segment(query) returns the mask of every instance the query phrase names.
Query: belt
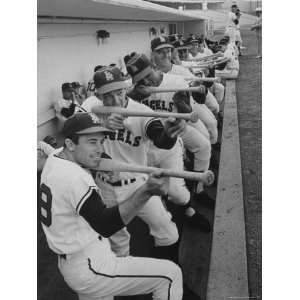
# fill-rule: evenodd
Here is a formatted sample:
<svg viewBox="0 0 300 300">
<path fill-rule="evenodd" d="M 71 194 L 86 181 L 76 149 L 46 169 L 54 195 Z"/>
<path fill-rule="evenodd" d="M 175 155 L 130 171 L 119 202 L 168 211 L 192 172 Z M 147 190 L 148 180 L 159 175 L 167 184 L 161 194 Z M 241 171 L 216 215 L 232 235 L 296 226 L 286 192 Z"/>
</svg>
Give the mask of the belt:
<svg viewBox="0 0 300 300">
<path fill-rule="evenodd" d="M 127 179 L 123 179 L 116 182 L 113 182 L 107 181 L 107 179 L 102 176 L 100 176 L 101 180 L 113 186 L 121 186 L 130 184 L 135 182 L 136 180 L 136 178 Z"/>
<path fill-rule="evenodd" d="M 66 260 L 67 259 L 67 255 L 65 254 L 58 254 L 59 257 Z M 98 238 L 101 242 L 102 238 L 99 234 Z"/>
</svg>

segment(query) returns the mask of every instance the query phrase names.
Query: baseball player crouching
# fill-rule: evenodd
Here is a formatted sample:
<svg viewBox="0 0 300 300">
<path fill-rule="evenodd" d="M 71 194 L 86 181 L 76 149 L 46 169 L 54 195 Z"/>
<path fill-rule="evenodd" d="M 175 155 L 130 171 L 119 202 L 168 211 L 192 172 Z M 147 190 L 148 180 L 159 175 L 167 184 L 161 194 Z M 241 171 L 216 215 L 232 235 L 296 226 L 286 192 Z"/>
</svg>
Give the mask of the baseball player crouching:
<svg viewBox="0 0 300 300">
<path fill-rule="evenodd" d="M 131 117 L 125 118 L 117 114 L 111 114 L 106 121 L 106 127 L 114 131 L 105 136 L 103 146 L 106 153 L 113 159 L 123 162 L 147 166 L 147 154 L 150 140 L 159 148 L 171 149 L 177 141 L 177 135 L 182 133 L 185 127 L 185 122 L 182 120 L 168 120 L 163 124 L 159 119 L 151 117 Z M 159 196 L 153 196 L 137 214 L 137 215 L 147 223 L 150 229 L 150 233 L 154 238 L 155 244 L 153 257 L 166 258 L 178 263 L 178 231 L 175 223 L 172 222 L 170 213 L 164 207 Z M 150 108 L 131 99 L 126 96 L 126 91 L 128 85 L 120 70 L 116 67 L 109 68 L 96 72 L 94 76 L 95 88 L 104 106 L 109 106 L 124 107 L 139 111 L 151 111 Z M 111 180 L 103 180 L 100 175 L 95 179 L 101 188 L 104 203 L 110 206 L 115 205 L 112 199 L 118 203 L 122 203 L 127 198 L 131 196 L 147 179 L 147 174 L 124 172 L 120 172 L 119 178 L 114 178 Z M 129 244 L 130 236 L 127 230 L 123 229 L 110 237 L 113 250 L 120 256 L 128 255 L 129 251 Z"/>
<path fill-rule="evenodd" d="M 188 113 L 192 111 L 189 98 L 183 93 L 168 92 L 166 93 L 157 93 L 147 94 L 147 87 L 151 86 L 163 88 L 181 87 L 185 88 L 189 86 L 182 76 L 178 76 L 170 74 L 166 74 L 151 67 L 151 64 L 145 55 L 136 54 L 132 54 L 132 57 L 127 60 L 126 65 L 128 73 L 131 75 L 135 84 L 135 88 L 134 92 L 136 97 L 140 96 L 140 101 L 154 110 L 159 111 L 163 111 Z M 197 127 L 198 122 L 194 123 L 188 122 L 185 130 L 180 136 L 183 142 L 184 147 L 194 154 L 194 163 L 193 170 L 197 172 L 202 172 L 208 170 L 211 153 L 211 147 L 209 139 L 205 137 Z M 196 193 L 201 196 L 197 197 L 201 202 L 201 199 L 208 202 L 211 200 L 207 194 L 203 191 L 203 183 L 199 182 L 197 185 Z M 160 158 L 158 163 L 164 163 L 164 158 Z M 183 158 L 177 157 L 178 161 Z"/>
<path fill-rule="evenodd" d="M 66 121 L 63 128 L 64 142 L 63 150 L 50 155 L 46 162 L 41 177 L 40 193 L 41 221 L 50 249 L 58 255 L 58 267 L 66 282 L 78 295 L 80 300 L 88 300 L 119 295 L 131 295 L 153 293 L 153 299 L 182 299 L 182 276 L 180 268 L 171 261 L 137 257 L 117 257 L 111 249 L 107 238 L 125 227 L 143 208 L 153 196 L 158 197 L 165 194 L 168 189 L 168 179 L 159 172 L 152 173 L 130 196 L 120 203 L 106 208 L 101 193 L 88 169 L 98 168 L 101 158 L 106 129 L 96 115 L 85 113 L 81 113 L 73 116 Z"/>
<path fill-rule="evenodd" d="M 229 47 L 229 40 L 224 38 L 220 40 L 219 44 L 221 48 L 221 50 L 224 54 L 224 57 L 227 58 L 227 63 L 224 69 L 222 70 L 216 70 L 215 74 L 219 77 L 227 79 L 236 79 L 238 75 L 239 71 L 239 63 L 238 58 L 234 50 L 233 51 L 231 47 Z"/>
<path fill-rule="evenodd" d="M 199 115 L 201 122 L 198 122 L 197 126 L 201 133 L 206 137 L 208 137 L 213 145 L 217 140 L 218 134 L 217 125 L 217 121 L 212 111 L 216 114 L 219 112 L 219 105 L 217 101 L 213 95 L 206 89 L 206 94 L 204 97 L 204 102 L 198 103 L 192 100 L 191 103 L 193 110 L 197 111 Z M 171 62 L 173 45 L 169 44 L 167 40 L 160 37 L 159 38 L 153 39 L 151 43 L 152 54 L 152 58 L 155 65 L 158 69 L 164 73 L 178 75 L 182 77 L 187 78 L 195 77 L 189 70 L 181 65 L 176 65 Z M 204 124 L 207 130 L 203 129 Z M 208 130 L 209 135 L 206 134 Z"/>
</svg>

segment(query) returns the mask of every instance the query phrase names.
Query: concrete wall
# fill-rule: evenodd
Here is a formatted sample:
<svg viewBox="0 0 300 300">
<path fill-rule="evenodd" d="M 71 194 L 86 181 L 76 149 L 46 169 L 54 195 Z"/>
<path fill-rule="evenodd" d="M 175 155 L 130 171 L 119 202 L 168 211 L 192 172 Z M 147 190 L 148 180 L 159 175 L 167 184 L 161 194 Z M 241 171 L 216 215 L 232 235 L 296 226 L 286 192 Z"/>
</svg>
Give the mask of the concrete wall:
<svg viewBox="0 0 300 300">
<path fill-rule="evenodd" d="M 203 22 L 201 23 L 193 21 L 189 21 L 184 23 L 184 31 L 186 36 L 191 33 L 196 35 L 198 34 L 205 33 L 206 31 L 205 24 L 207 23 Z"/>
<path fill-rule="evenodd" d="M 62 96 L 60 88 L 63 82 L 67 82 L 78 81 L 85 84 L 91 79 L 94 66 L 100 64 L 108 64 L 114 62 L 118 63 L 123 56 L 132 51 L 138 51 L 149 55 L 150 49 L 150 42 L 153 37 L 149 35 L 149 27 L 155 27 L 158 31 L 162 26 L 168 34 L 168 23 L 145 23 L 109 24 L 38 24 L 38 37 L 40 37 L 37 43 L 38 62 L 37 63 L 37 92 L 38 130 L 38 140 L 49 134 L 56 134 L 56 122 L 54 118 L 53 102 Z M 106 43 L 98 45 L 94 34 L 98 29 L 103 29 L 110 32 L 110 37 Z"/>
</svg>

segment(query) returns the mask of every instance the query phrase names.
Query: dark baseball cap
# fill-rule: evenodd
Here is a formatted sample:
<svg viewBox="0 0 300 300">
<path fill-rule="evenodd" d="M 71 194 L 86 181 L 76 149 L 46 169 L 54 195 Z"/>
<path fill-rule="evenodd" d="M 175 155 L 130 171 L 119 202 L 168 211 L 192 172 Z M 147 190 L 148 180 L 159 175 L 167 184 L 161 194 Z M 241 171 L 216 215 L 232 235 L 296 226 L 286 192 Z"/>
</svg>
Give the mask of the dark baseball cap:
<svg viewBox="0 0 300 300">
<path fill-rule="evenodd" d="M 189 49 L 189 47 L 186 43 L 186 42 L 182 40 L 178 40 L 174 42 L 173 45 L 176 49 L 181 50 L 185 49 Z"/>
<path fill-rule="evenodd" d="M 161 36 L 156 38 L 151 41 L 151 49 L 152 51 L 156 51 L 160 49 L 167 48 L 174 48 L 172 44 L 168 41 L 166 37 L 163 37 Z"/>
<path fill-rule="evenodd" d="M 62 91 L 71 90 L 73 90 L 73 87 L 71 83 L 67 82 L 65 83 L 63 83 L 61 87 Z"/>
<path fill-rule="evenodd" d="M 143 54 L 132 53 L 131 55 L 124 56 L 124 60 L 128 74 L 132 77 L 132 82 L 135 83 L 139 82 L 141 80 L 147 76 L 151 73 L 152 67 L 151 63 L 147 56 Z"/>
<path fill-rule="evenodd" d="M 103 126 L 104 122 L 102 118 L 101 120 L 96 114 L 92 113 L 77 113 L 72 116 L 65 121 L 64 126 L 62 130 L 62 133 L 64 137 L 68 137 L 73 135 L 76 134 L 80 135 L 83 134 L 88 134 L 102 132 L 106 132 L 111 131 Z"/>
<path fill-rule="evenodd" d="M 98 94 L 103 94 L 108 93 L 112 91 L 129 87 L 128 83 L 126 79 L 120 69 L 116 67 L 106 67 L 108 68 L 101 69 L 95 73 L 93 78 L 96 90 L 97 89 Z"/>
<path fill-rule="evenodd" d="M 219 42 L 218 44 L 221 45 L 227 45 L 229 42 L 230 41 L 226 38 L 222 38 Z"/>
<path fill-rule="evenodd" d="M 78 82 L 72 82 L 71 84 L 73 88 L 83 87 L 82 86 L 82 85 Z"/>
</svg>

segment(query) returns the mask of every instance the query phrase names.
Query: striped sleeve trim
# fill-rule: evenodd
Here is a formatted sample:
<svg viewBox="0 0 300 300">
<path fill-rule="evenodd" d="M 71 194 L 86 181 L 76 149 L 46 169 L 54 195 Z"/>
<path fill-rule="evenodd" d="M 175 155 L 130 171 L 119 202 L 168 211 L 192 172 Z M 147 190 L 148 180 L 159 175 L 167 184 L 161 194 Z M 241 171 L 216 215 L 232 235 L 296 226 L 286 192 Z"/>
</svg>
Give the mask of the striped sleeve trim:
<svg viewBox="0 0 300 300">
<path fill-rule="evenodd" d="M 160 118 L 157 118 L 155 117 L 150 119 L 146 122 L 145 127 L 145 135 L 148 139 L 149 138 L 147 134 L 147 131 L 150 124 L 155 121 L 160 121 L 161 122 Z"/>
<path fill-rule="evenodd" d="M 94 190 L 98 189 L 97 188 L 96 186 L 90 186 L 88 190 L 80 200 L 78 203 L 76 207 L 76 211 L 78 214 L 83 204 L 89 197 L 93 191 Z"/>
</svg>

